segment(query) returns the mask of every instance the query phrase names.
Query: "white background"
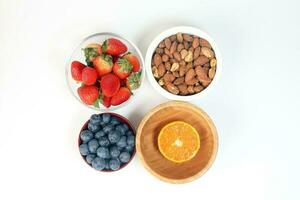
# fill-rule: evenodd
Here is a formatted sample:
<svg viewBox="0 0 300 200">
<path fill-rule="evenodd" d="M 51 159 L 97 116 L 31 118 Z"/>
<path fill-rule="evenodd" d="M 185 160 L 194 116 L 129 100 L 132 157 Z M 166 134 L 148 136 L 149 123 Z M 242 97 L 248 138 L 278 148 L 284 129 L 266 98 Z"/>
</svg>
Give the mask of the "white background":
<svg viewBox="0 0 300 200">
<path fill-rule="evenodd" d="M 300 139 L 299 123 L 300 101 L 299 65 L 300 49 L 300 5 L 298 0 L 250 0 L 246 1 L 226 0 L 140 1 L 121 0 L 117 1 L 88 1 L 0 0 L 0 147 L 0 199 L 143 199 L 209 199 L 252 200 L 299 199 Z M 220 143 L 217 159 L 210 170 L 201 178 L 191 183 L 182 185 L 173 185 L 162 182 L 153 177 L 145 170 L 137 157 L 124 169 L 115 173 L 100 173 L 92 169 L 82 161 L 77 148 L 78 133 L 82 125 L 94 111 L 88 109 L 76 101 L 68 89 L 65 78 L 65 64 L 74 47 L 85 37 L 95 32 L 108 31 L 119 33 L 136 43 L 144 55 L 149 44 L 156 35 L 167 28 L 179 25 L 189 25 L 198 27 L 209 33 L 216 41 L 224 57 L 224 68 L 216 88 L 206 97 L 194 102 L 211 116 L 218 128 Z M 142 94 L 129 107 L 116 111 L 127 117 L 137 126 L 143 115 L 153 107 L 166 100 L 151 88 L 148 81 L 144 82 Z"/>
</svg>

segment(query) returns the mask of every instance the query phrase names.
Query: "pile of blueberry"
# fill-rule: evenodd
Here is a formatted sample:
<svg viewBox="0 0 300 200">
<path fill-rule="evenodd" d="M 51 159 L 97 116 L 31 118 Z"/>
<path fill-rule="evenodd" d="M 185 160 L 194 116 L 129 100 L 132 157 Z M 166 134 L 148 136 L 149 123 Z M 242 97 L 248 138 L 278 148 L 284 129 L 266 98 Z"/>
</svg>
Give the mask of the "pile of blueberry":
<svg viewBox="0 0 300 200">
<path fill-rule="evenodd" d="M 135 137 L 132 131 L 128 125 L 120 120 L 116 117 L 112 115 L 107 113 L 101 114 L 95 114 L 91 116 L 87 129 L 82 131 L 80 134 L 81 143 L 79 147 L 80 153 L 91 166 L 97 170 L 117 170 L 123 165 L 127 163 L 130 159 L 134 151 L 135 145 Z"/>
</svg>

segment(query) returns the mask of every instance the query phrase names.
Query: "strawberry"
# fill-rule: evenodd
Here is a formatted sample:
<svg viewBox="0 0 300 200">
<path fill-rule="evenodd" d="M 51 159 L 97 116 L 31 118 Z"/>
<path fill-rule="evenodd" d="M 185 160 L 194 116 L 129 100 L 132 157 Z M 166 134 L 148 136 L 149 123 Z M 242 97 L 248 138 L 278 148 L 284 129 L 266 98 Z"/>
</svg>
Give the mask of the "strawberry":
<svg viewBox="0 0 300 200">
<path fill-rule="evenodd" d="M 132 71 L 132 66 L 128 60 L 120 58 L 120 59 L 117 60 L 117 62 L 115 62 L 113 67 L 113 71 L 120 79 L 124 79 L 128 77 Z"/>
<path fill-rule="evenodd" d="M 107 108 L 108 108 L 112 105 L 110 103 L 111 97 L 102 96 L 104 95 L 102 93 L 97 100 L 93 103 L 94 106 L 98 108 L 100 107 L 100 103 L 102 104 Z"/>
<path fill-rule="evenodd" d="M 141 72 L 137 72 L 139 73 L 133 73 L 128 77 L 127 77 L 126 81 L 126 85 L 130 90 L 134 90 L 138 88 L 139 88 L 139 87 L 141 83 Z"/>
<path fill-rule="evenodd" d="M 82 72 L 82 80 L 85 85 L 91 85 L 95 84 L 96 81 L 98 76 L 97 73 L 97 72 L 94 68 L 90 67 L 85 67 Z"/>
<path fill-rule="evenodd" d="M 91 43 L 93 44 L 89 44 L 86 48 L 83 49 L 86 59 L 86 62 L 88 66 L 91 66 L 93 62 L 94 59 L 98 56 L 102 54 L 102 49 L 101 45 L 95 43 Z"/>
<path fill-rule="evenodd" d="M 105 40 L 102 46 L 102 52 L 104 52 L 111 55 L 119 55 L 125 53 L 127 50 L 127 46 L 120 41 L 120 40 L 114 38 L 110 38 L 106 40 Z"/>
<path fill-rule="evenodd" d="M 131 94 L 130 90 L 129 89 L 125 87 L 121 87 L 117 93 L 113 96 L 112 96 L 110 104 L 115 106 L 118 105 L 120 105 L 122 103 L 126 101 L 130 98 Z"/>
<path fill-rule="evenodd" d="M 97 72 L 99 77 L 100 77 L 111 72 L 112 70 L 113 63 L 112 62 L 112 57 L 110 55 L 106 55 L 105 54 L 101 55 L 95 58 L 93 62 L 94 68 L 95 68 Z"/>
<path fill-rule="evenodd" d="M 136 56 L 129 52 L 129 53 L 126 54 L 122 57 L 125 59 L 129 61 L 133 67 L 132 70 L 134 72 L 138 72 L 140 69 L 140 64 L 138 58 Z"/>
<path fill-rule="evenodd" d="M 104 96 L 110 97 L 116 94 L 118 91 L 120 87 L 120 81 L 118 77 L 116 75 L 112 74 L 108 74 L 104 76 L 101 79 L 100 85 L 101 85 L 102 92 Z"/>
<path fill-rule="evenodd" d="M 73 61 L 71 64 L 71 72 L 72 78 L 76 81 L 82 81 L 82 71 L 86 66 L 80 62 L 78 61 Z"/>
<path fill-rule="evenodd" d="M 95 86 L 88 86 L 84 85 L 84 86 L 79 87 L 77 90 L 78 93 L 80 98 L 85 104 L 92 105 L 97 99 L 99 95 L 99 91 L 97 87 Z"/>
</svg>

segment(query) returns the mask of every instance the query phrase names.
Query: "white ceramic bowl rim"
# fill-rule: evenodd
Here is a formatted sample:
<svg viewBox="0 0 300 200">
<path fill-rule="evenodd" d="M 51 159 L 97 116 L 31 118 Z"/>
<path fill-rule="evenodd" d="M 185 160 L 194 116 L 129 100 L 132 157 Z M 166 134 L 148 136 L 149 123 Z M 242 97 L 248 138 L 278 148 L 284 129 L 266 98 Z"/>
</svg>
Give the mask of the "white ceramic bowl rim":
<svg viewBox="0 0 300 200">
<path fill-rule="evenodd" d="M 145 78 L 145 69 L 144 71 L 145 65 L 144 58 L 140 50 L 139 49 L 131 40 L 127 39 L 121 35 L 110 32 L 99 32 L 88 36 L 81 40 L 81 42 L 75 47 L 70 56 L 70 57 L 67 62 L 66 70 L 66 74 L 67 84 L 73 96 L 82 104 L 92 109 L 99 111 L 107 112 L 109 111 L 113 111 L 124 107 L 132 101 L 133 97 L 132 97 L 127 101 L 118 106 L 113 106 L 109 108 L 101 107 L 103 108 L 98 108 L 84 104 L 79 97 L 76 96 L 73 91 L 68 79 L 68 70 L 69 66 L 72 61 L 72 57 L 75 51 L 79 49 L 85 42 L 91 38 L 96 37 L 100 35 L 108 35 L 112 37 L 118 38 L 127 42 L 134 48 L 138 55 L 139 59 L 141 62 L 141 73 L 142 71 L 141 78 L 141 83 L 138 89 L 135 90 L 134 95 L 135 96 L 139 95 L 140 91 L 141 88 Z"/>
<path fill-rule="evenodd" d="M 222 57 L 220 51 L 215 42 L 207 33 L 197 28 L 188 26 L 177 26 L 179 27 L 174 27 L 166 30 L 161 33 L 157 36 L 153 40 L 148 48 L 146 55 L 145 62 L 145 67 L 148 79 L 151 85 L 163 96 L 169 99 L 174 100 L 190 101 L 194 100 L 199 99 L 204 96 L 207 95 L 208 92 L 214 88 L 217 81 L 219 79 L 222 67 Z M 151 68 L 152 57 L 153 53 L 161 41 L 162 41 L 166 38 L 174 34 L 178 33 L 178 32 L 190 34 L 195 35 L 207 40 L 211 45 L 215 53 L 217 61 L 217 65 L 216 72 L 215 76 L 209 86 L 199 93 L 192 95 L 187 96 L 183 96 L 175 95 L 167 91 L 158 84 L 154 77 L 152 73 L 152 66 Z"/>
</svg>

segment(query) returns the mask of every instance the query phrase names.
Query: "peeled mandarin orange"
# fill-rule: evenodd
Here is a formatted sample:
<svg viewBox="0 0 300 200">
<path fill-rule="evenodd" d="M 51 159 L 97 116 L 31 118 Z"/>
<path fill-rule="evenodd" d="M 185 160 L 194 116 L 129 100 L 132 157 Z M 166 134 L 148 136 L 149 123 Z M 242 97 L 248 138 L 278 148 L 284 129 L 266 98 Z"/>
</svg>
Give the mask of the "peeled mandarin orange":
<svg viewBox="0 0 300 200">
<path fill-rule="evenodd" d="M 164 126 L 161 130 L 158 137 L 158 146 L 161 153 L 165 158 L 169 160 L 177 163 L 181 163 L 187 161 L 191 159 L 195 156 L 198 151 L 200 147 L 200 138 L 198 133 L 194 127 L 187 123 L 182 121 L 174 121 Z"/>
</svg>

